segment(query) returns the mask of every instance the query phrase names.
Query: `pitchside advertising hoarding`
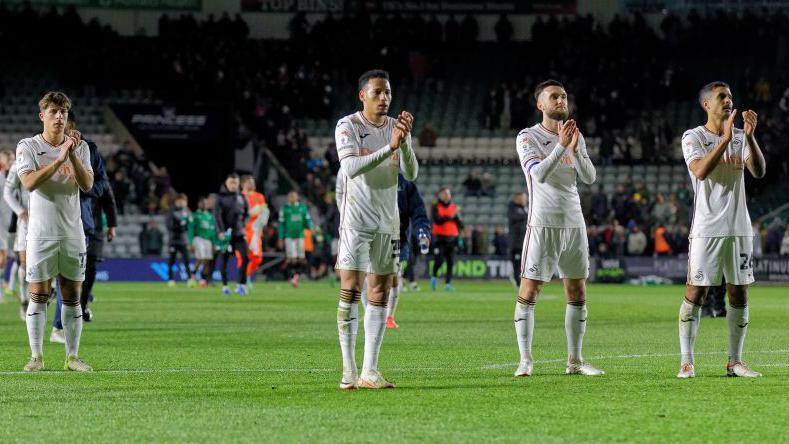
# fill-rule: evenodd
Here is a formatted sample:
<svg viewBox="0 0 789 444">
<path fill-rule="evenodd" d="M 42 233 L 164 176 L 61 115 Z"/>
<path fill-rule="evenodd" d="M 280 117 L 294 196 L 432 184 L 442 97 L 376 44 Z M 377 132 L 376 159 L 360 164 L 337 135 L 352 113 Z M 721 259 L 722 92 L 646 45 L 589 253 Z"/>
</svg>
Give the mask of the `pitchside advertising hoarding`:
<svg viewBox="0 0 789 444">
<path fill-rule="evenodd" d="M 29 3 L 34 6 L 59 7 L 72 5 L 81 8 L 114 9 L 157 10 L 198 11 L 202 10 L 202 0 L 4 0 L 5 3 L 15 4 L 20 4 Z"/>
<path fill-rule="evenodd" d="M 535 1 L 513 0 L 412 0 L 405 1 L 399 0 L 241 0 L 241 10 L 249 12 L 287 13 L 305 12 L 310 13 L 320 13 L 329 12 L 338 13 L 363 11 L 371 14 L 386 13 L 450 13 L 495 14 L 504 13 L 527 14 L 572 14 L 576 12 L 577 0 L 539 0 Z"/>
<path fill-rule="evenodd" d="M 622 259 L 617 258 L 611 259 L 593 258 L 590 262 L 590 281 L 616 283 L 649 276 L 667 279 L 679 284 L 685 283 L 687 274 L 687 258 L 679 257 L 630 257 Z M 141 259 L 108 259 L 98 264 L 97 281 L 140 281 L 145 282 L 166 281 L 168 277 L 167 262 L 164 258 L 145 258 Z M 453 274 L 455 278 L 481 280 L 508 279 L 512 274 L 512 263 L 505 257 L 458 256 L 456 260 Z M 774 257 L 754 259 L 753 268 L 757 282 L 789 283 L 789 257 L 779 257 Z M 428 279 L 434 263 L 431 259 L 419 261 L 415 270 L 417 276 Z M 187 280 L 188 275 L 182 263 L 174 265 L 176 280 Z M 283 259 L 278 256 L 265 260 L 262 267 L 275 266 Z M 237 272 L 235 264 L 231 263 L 228 269 L 230 282 L 236 280 Z M 445 276 L 446 264 L 439 269 L 439 277 Z M 220 277 L 218 271 L 214 271 L 213 278 L 218 281 Z"/>
</svg>

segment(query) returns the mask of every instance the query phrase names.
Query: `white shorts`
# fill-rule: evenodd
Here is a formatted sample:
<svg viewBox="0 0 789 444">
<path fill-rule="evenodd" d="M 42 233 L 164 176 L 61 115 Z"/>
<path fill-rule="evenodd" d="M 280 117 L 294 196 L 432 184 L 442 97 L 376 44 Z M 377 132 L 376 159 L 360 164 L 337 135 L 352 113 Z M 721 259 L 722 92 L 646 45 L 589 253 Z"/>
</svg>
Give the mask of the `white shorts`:
<svg viewBox="0 0 789 444">
<path fill-rule="evenodd" d="M 25 241 L 26 243 L 27 226 L 27 222 L 20 219 L 18 221 L 17 228 L 14 245 L 14 251 L 26 251 Z"/>
<path fill-rule="evenodd" d="M 193 245 L 195 253 L 195 258 L 198 260 L 209 260 L 213 258 L 213 245 L 211 241 L 207 239 L 200 237 L 193 237 Z"/>
<path fill-rule="evenodd" d="M 749 285 L 755 281 L 753 271 L 753 236 L 728 236 L 726 237 L 694 238 L 690 239 L 690 243 L 688 259 L 688 275 L 687 284 L 694 286 L 716 286 L 721 284 L 721 278 L 725 277 L 726 283 L 736 285 Z"/>
<path fill-rule="evenodd" d="M 73 281 L 84 281 L 85 277 L 86 255 L 86 245 L 84 237 L 77 239 L 47 240 L 27 240 L 26 251 L 26 280 L 30 283 L 44 282 L 58 275 Z"/>
<path fill-rule="evenodd" d="M 304 259 L 305 257 L 304 238 L 284 238 L 286 259 Z"/>
<path fill-rule="evenodd" d="M 397 236 L 392 234 L 361 231 L 341 227 L 336 268 L 342 270 L 353 270 L 372 273 L 378 275 L 388 275 L 396 272 L 399 259 L 399 240 Z"/>
<path fill-rule="evenodd" d="M 6 230 L 0 230 L 0 251 L 7 251 L 10 245 L 8 241 L 10 233 Z"/>
<path fill-rule="evenodd" d="M 559 278 L 586 279 L 589 275 L 589 264 L 588 241 L 585 228 L 567 228 L 535 227 L 529 226 L 525 235 L 521 259 L 522 278 L 549 282 L 558 268 Z"/>
</svg>

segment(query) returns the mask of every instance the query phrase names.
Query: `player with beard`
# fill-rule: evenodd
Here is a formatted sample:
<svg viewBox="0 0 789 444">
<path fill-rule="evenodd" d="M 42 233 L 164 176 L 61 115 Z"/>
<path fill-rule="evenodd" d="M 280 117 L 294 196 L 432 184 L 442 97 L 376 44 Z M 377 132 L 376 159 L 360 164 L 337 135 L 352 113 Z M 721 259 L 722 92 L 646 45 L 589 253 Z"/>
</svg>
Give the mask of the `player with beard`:
<svg viewBox="0 0 789 444">
<path fill-rule="evenodd" d="M 587 323 L 586 282 L 589 271 L 588 244 L 585 225 L 576 184 L 577 178 L 589 185 L 595 181 L 596 172 L 587 152 L 585 141 L 574 120 L 570 119 L 567 94 L 562 84 L 555 80 L 548 80 L 536 85 L 534 96 L 543 117 L 541 123 L 521 131 L 516 138 L 516 147 L 528 187 L 530 205 L 521 261 L 521 282 L 514 315 L 516 335 L 520 354 L 520 363 L 514 376 L 531 376 L 533 361 L 531 350 L 535 311 L 538 296 L 545 282 L 549 282 L 558 265 L 559 276 L 563 279 L 566 300 L 565 325 L 568 353 L 566 373 L 594 376 L 605 374 L 582 359 L 582 342 Z"/>
</svg>

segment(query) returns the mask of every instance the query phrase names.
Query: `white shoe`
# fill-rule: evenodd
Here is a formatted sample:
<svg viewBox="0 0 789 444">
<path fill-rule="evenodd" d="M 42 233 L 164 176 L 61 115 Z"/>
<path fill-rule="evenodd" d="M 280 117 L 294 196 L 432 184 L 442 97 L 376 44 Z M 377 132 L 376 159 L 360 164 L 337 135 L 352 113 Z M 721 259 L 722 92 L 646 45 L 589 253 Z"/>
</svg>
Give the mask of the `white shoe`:
<svg viewBox="0 0 789 444">
<path fill-rule="evenodd" d="M 360 388 L 377 389 L 388 389 L 395 388 L 395 385 L 388 381 L 376 370 L 373 370 L 362 374 L 359 378 L 356 385 Z"/>
<path fill-rule="evenodd" d="M 411 291 L 415 292 L 419 292 L 421 290 L 416 282 L 412 282 L 410 285 L 410 287 Z"/>
<path fill-rule="evenodd" d="M 343 372 L 343 376 L 339 385 L 340 390 L 353 390 L 357 389 L 357 383 L 358 377 L 356 371 L 352 371 L 350 372 Z"/>
<path fill-rule="evenodd" d="M 521 360 L 519 365 L 514 375 L 516 377 L 524 377 L 531 376 L 532 372 L 532 361 L 528 360 Z"/>
<path fill-rule="evenodd" d="M 691 363 L 683 363 L 680 370 L 676 377 L 682 379 L 694 378 L 695 374 L 694 365 Z"/>
<path fill-rule="evenodd" d="M 65 344 L 65 337 L 62 329 L 53 328 L 50 337 L 50 342 L 53 343 Z"/>
<path fill-rule="evenodd" d="M 92 367 L 83 361 L 79 358 L 75 356 L 69 356 L 66 360 L 64 364 L 64 370 L 68 371 L 85 372 L 91 372 L 93 371 Z"/>
<path fill-rule="evenodd" d="M 751 369 L 742 361 L 738 361 L 726 365 L 727 376 L 732 377 L 747 377 L 751 378 L 762 377 L 762 374 Z"/>
<path fill-rule="evenodd" d="M 44 365 L 43 360 L 41 356 L 36 356 L 30 358 L 29 362 L 24 366 L 24 372 L 38 372 L 44 370 Z"/>
<path fill-rule="evenodd" d="M 566 374 L 577 374 L 587 376 L 598 376 L 603 375 L 606 373 L 602 370 L 594 367 L 588 363 L 583 361 L 578 362 L 568 362 L 566 370 Z"/>
</svg>

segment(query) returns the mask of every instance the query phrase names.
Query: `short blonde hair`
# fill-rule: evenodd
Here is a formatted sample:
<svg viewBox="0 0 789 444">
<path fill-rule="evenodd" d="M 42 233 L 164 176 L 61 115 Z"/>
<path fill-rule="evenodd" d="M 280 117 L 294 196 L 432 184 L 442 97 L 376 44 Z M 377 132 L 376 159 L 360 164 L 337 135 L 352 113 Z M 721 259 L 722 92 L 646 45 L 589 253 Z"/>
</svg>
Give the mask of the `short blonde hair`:
<svg viewBox="0 0 789 444">
<path fill-rule="evenodd" d="M 54 105 L 63 108 L 67 111 L 71 109 L 72 103 L 68 96 L 64 93 L 59 91 L 50 91 L 43 96 L 39 102 L 39 107 L 41 111 L 46 110 L 49 106 Z"/>
</svg>

